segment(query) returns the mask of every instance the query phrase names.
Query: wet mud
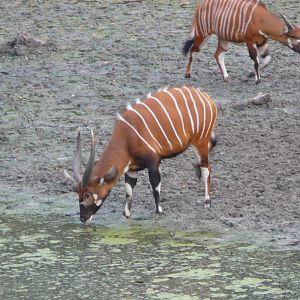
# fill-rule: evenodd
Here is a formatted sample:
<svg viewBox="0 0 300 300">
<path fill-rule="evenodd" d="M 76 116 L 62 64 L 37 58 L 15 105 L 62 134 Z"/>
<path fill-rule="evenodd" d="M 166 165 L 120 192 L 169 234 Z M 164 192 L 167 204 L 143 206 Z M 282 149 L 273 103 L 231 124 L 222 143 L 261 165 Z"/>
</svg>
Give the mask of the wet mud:
<svg viewBox="0 0 300 300">
<path fill-rule="evenodd" d="M 44 43 L 27 47 L 24 43 L 21 50 L 12 53 L 1 51 L 0 89 L 1 101 L 0 138 L 1 146 L 0 150 L 1 164 L 0 203 L 1 219 L 11 215 L 56 214 L 58 218 L 67 218 L 78 211 L 77 197 L 73 186 L 66 182 L 63 172 L 66 168 L 70 173 L 74 156 L 77 127 L 81 128 L 85 142 L 83 155 L 86 162 L 89 151 L 89 131 L 94 129 L 97 140 L 97 155 L 102 152 L 111 134 L 117 112 L 123 110 L 127 103 L 132 103 L 138 98 L 143 99 L 148 92 L 156 90 L 163 86 L 173 86 L 189 84 L 203 89 L 212 96 L 218 107 L 218 122 L 216 130 L 218 144 L 209 157 L 212 167 L 212 209 L 206 209 L 196 201 L 204 197 L 203 183 L 199 183 L 192 166 L 196 158 L 190 150 L 175 158 L 162 162 L 162 205 L 166 215 L 159 217 L 159 221 L 171 228 L 187 230 L 211 230 L 233 234 L 247 233 L 253 241 L 266 234 L 268 242 L 298 248 L 300 238 L 300 220 L 299 111 L 299 68 L 300 56 L 280 43 L 270 42 L 272 62 L 264 71 L 261 84 L 255 85 L 254 79 L 247 76 L 253 67 L 244 45 L 232 45 L 226 56 L 226 63 L 231 82 L 227 83 L 223 81 L 213 55 L 216 45 L 216 39 L 211 37 L 200 53 L 195 55 L 191 80 L 183 79 L 187 60 L 181 53 L 181 46 L 188 33 L 196 1 L 182 7 L 175 1 L 11 1 L 0 4 L 3 15 L 1 20 L 0 43 L 3 49 L 21 33 L 26 33 Z M 154 203 L 146 172 L 141 172 L 137 186 L 134 191 L 133 218 L 157 218 L 154 213 Z M 95 224 L 121 218 L 126 195 L 121 181 L 106 201 L 104 209 L 98 212 L 94 220 Z M 278 1 L 270 5 L 271 10 L 284 13 L 294 23 L 297 19 L 297 2 Z M 252 105 L 250 100 L 259 93 L 270 93 L 272 101 L 261 105 Z M 78 216 L 70 217 L 75 222 L 79 222 Z"/>
</svg>

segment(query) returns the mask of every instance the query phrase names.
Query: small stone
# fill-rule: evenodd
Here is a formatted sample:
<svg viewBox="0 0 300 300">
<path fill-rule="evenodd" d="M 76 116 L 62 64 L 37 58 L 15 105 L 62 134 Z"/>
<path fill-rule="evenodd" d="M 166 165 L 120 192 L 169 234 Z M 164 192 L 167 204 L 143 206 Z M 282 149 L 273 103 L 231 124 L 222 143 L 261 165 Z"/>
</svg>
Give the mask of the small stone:
<svg viewBox="0 0 300 300">
<path fill-rule="evenodd" d="M 180 2 L 180 6 L 183 7 L 189 4 L 189 1 L 185 0 L 181 0 Z"/>
<path fill-rule="evenodd" d="M 266 104 L 272 101 L 271 94 L 269 93 L 263 93 L 259 92 L 255 97 L 249 100 L 248 100 L 247 104 L 250 105 L 261 105 Z"/>
</svg>

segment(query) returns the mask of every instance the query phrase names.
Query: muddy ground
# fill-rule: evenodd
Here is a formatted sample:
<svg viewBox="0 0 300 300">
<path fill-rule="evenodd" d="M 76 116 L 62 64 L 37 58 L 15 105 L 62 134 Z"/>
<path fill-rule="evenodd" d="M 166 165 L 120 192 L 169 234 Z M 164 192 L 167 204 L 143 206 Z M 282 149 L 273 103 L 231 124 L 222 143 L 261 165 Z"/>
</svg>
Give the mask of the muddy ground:
<svg viewBox="0 0 300 300">
<path fill-rule="evenodd" d="M 137 98 L 143 99 L 147 93 L 163 86 L 174 86 L 187 83 L 202 88 L 213 97 L 218 107 L 218 123 L 216 131 L 219 143 L 210 156 L 212 167 L 212 195 L 213 207 L 208 209 L 196 204 L 197 195 L 204 196 L 203 184 L 199 184 L 193 169 L 194 153 L 190 150 L 175 158 L 162 162 L 162 205 L 166 215 L 158 218 L 158 222 L 166 223 L 173 228 L 222 231 L 266 234 L 271 242 L 276 241 L 282 244 L 297 244 L 300 239 L 300 167 L 299 163 L 300 129 L 299 88 L 300 81 L 299 68 L 300 56 L 280 43 L 269 42 L 273 59 L 269 67 L 264 71 L 261 85 L 255 85 L 254 80 L 246 75 L 252 70 L 252 63 L 244 46 L 232 45 L 226 57 L 226 64 L 231 80 L 230 84 L 223 81 L 213 55 L 216 45 L 216 38 L 211 38 L 200 53 L 195 56 L 191 80 L 183 79 L 187 60 L 181 53 L 181 46 L 188 33 L 196 1 L 191 1 L 186 7 L 179 7 L 179 1 L 33 1 L 6 1 L 1 3 L 0 39 L 1 49 L 0 121 L 1 161 L 0 208 L 2 216 L 21 212 L 56 213 L 59 219 L 78 211 L 77 197 L 72 186 L 66 183 L 63 174 L 64 169 L 71 171 L 75 148 L 77 127 L 82 127 L 85 144 L 83 154 L 86 162 L 89 149 L 89 129 L 96 132 L 98 156 L 102 152 L 113 129 L 116 113 Z M 141 172 L 134 194 L 133 217 L 157 218 L 154 214 L 154 204 L 146 172 Z M 123 185 L 121 181 L 107 200 L 103 211 L 99 211 L 94 220 L 101 223 L 102 217 L 120 219 L 125 201 Z M 296 1 L 278 1 L 270 6 L 273 11 L 282 12 L 296 23 L 299 6 Z M 6 43 L 14 40 L 17 35 L 25 32 L 44 42 L 31 45 L 17 45 L 14 51 L 8 51 Z M 253 98 L 258 92 L 271 93 L 272 102 L 264 105 L 246 105 L 247 100 Z"/>
</svg>

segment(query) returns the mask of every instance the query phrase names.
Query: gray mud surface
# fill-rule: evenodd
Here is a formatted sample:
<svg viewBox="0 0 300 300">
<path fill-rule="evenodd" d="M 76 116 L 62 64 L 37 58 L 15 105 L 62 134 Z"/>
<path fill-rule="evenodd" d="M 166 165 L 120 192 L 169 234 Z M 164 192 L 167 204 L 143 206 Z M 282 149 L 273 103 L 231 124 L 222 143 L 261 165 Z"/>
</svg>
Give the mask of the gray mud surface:
<svg viewBox="0 0 300 300">
<path fill-rule="evenodd" d="M 154 215 L 154 203 L 146 172 L 141 172 L 134 194 L 133 218 L 157 218 L 157 222 L 173 228 L 200 230 L 207 229 L 235 234 L 259 233 L 254 240 L 266 235 L 266 241 L 297 247 L 300 239 L 300 170 L 299 157 L 300 141 L 299 76 L 300 56 L 280 43 L 270 42 L 270 48 L 273 60 L 263 74 L 261 85 L 255 85 L 254 79 L 247 76 L 252 69 L 252 63 L 244 46 L 232 45 L 226 56 L 226 63 L 231 82 L 227 84 L 223 81 L 213 55 L 216 45 L 216 38 L 210 38 L 199 54 L 195 55 L 191 80 L 183 79 L 187 60 L 181 53 L 181 46 L 188 33 L 196 1 L 192 1 L 185 7 L 179 7 L 179 1 L 63 1 L 2 1 L 0 7 L 2 14 L 0 25 L 0 64 L 0 115 L 0 177 L 0 210 L 2 217 L 12 214 L 56 214 L 57 218 L 74 218 L 74 222 L 79 222 L 79 216 L 65 216 L 78 211 L 77 195 L 72 185 L 66 183 L 63 174 L 64 168 L 71 172 L 76 142 L 76 129 L 81 127 L 85 141 L 83 155 L 86 163 L 89 152 L 90 129 L 94 129 L 97 139 L 97 154 L 100 155 L 108 141 L 114 125 L 116 114 L 138 98 L 143 99 L 147 93 L 163 86 L 173 86 L 188 84 L 201 88 L 211 95 L 218 107 L 217 146 L 209 156 L 212 167 L 212 209 L 207 209 L 197 203 L 197 194 L 203 201 L 204 189 L 196 177 L 192 165 L 196 158 L 190 150 L 175 158 L 162 162 L 162 205 L 166 215 L 158 217 Z M 107 200 L 104 207 L 93 219 L 94 223 L 120 219 L 125 202 L 125 192 L 121 181 Z M 292 22 L 296 22 L 299 6 L 298 1 L 278 1 L 270 8 L 277 12 L 283 12 Z M 44 42 L 31 45 L 19 45 L 16 51 L 7 51 L 7 44 L 23 31 Z M 272 101 L 266 105 L 246 105 L 247 101 L 256 96 L 258 92 L 271 94 Z"/>
</svg>

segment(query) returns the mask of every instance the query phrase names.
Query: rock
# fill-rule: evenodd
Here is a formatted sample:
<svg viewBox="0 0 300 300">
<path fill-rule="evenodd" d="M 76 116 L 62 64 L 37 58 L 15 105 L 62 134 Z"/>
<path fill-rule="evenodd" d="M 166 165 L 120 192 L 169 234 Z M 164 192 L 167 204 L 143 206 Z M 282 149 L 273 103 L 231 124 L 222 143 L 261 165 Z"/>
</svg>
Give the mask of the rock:
<svg viewBox="0 0 300 300">
<path fill-rule="evenodd" d="M 183 7 L 189 4 L 189 1 L 185 0 L 181 0 L 180 2 L 180 6 Z"/>
<path fill-rule="evenodd" d="M 247 105 L 261 105 L 266 104 L 272 101 L 271 94 L 269 93 L 265 93 L 259 92 L 255 97 L 247 101 Z"/>
<path fill-rule="evenodd" d="M 45 45 L 48 44 L 44 41 L 33 36 L 28 33 L 24 32 L 19 34 L 12 40 L 3 45 L 0 45 L 0 54 L 18 55 L 17 56 L 23 55 L 26 57 L 28 57 L 24 55 L 26 55 L 35 49 Z"/>
<path fill-rule="evenodd" d="M 288 242 L 288 245 L 293 246 L 299 245 L 300 243 L 300 241 L 298 240 L 292 240 Z"/>
<path fill-rule="evenodd" d="M 233 109 L 238 111 L 247 110 L 248 107 L 251 106 L 256 105 L 261 105 L 270 103 L 272 101 L 271 94 L 269 93 L 265 93 L 259 92 L 255 97 L 244 101 L 241 101 L 237 103 L 232 103 L 231 105 Z"/>
</svg>

